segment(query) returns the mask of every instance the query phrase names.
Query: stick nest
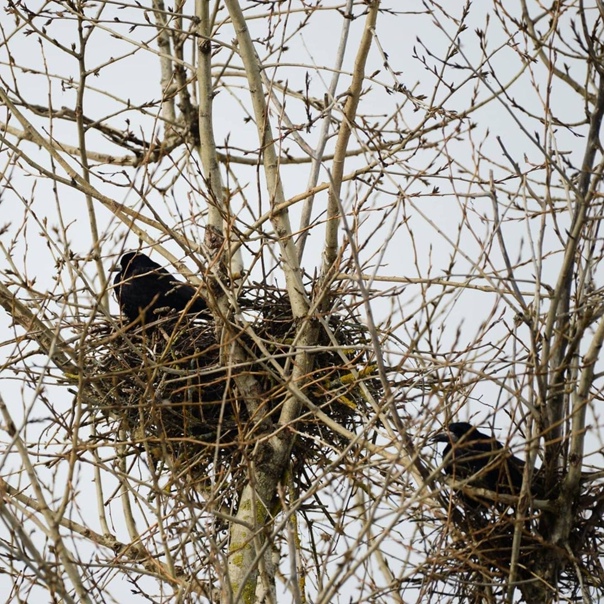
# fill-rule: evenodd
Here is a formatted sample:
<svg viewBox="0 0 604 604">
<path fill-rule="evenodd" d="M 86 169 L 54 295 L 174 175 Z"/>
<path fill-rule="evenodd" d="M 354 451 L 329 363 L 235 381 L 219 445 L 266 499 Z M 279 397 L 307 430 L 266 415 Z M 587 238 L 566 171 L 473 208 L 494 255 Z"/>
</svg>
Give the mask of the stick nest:
<svg viewBox="0 0 604 604">
<path fill-rule="evenodd" d="M 559 559 L 557 587 L 568 601 L 585 601 L 586 591 L 597 598 L 604 598 L 604 570 L 601 559 L 604 543 L 604 486 L 588 479 L 582 483 L 582 491 L 572 512 L 572 526 L 567 546 L 564 550 L 547 543 L 541 536 L 542 531 L 547 530 L 548 514 L 544 510 L 527 508 L 519 522 L 517 512 L 518 500 L 505 502 L 498 500 L 496 494 L 490 494 L 490 501 L 477 494 L 485 491 L 470 488 L 452 492 L 448 516 L 441 520 L 431 519 L 436 524 L 438 537 L 436 546 L 429 554 L 429 561 L 422 573 L 428 584 L 436 578 L 443 580 L 447 586 L 440 594 L 456 601 L 504 601 L 509 584 L 513 556 L 515 529 L 519 526 L 519 546 L 514 570 L 517 587 L 524 601 L 534 601 L 542 591 L 542 585 L 536 586 L 534 570 L 546 568 L 549 561 Z M 558 494 L 553 494 L 548 501 L 554 502 Z"/>
<path fill-rule="evenodd" d="M 292 317 L 288 298 L 283 291 L 262 286 L 246 293 L 253 300 L 247 303 L 243 319 L 230 324 L 228 329 L 218 330 L 211 317 L 166 316 L 147 326 L 127 329 L 118 321 L 100 323 L 94 326 L 86 342 L 87 374 L 95 405 L 109 424 L 106 436 L 126 435 L 134 451 L 145 453 L 150 464 L 168 463 L 172 471 L 172 479 L 200 488 L 200 482 L 225 485 L 234 497 L 246 475 L 247 465 L 254 457 L 254 444 L 260 439 L 265 439 L 275 430 L 284 401 L 291 395 L 288 384 L 295 361 L 292 353 L 297 327 Z M 353 432 L 366 420 L 370 399 L 380 397 L 381 386 L 372 363 L 371 342 L 366 329 L 353 312 L 325 315 L 319 343 L 314 354 L 314 372 L 296 385 L 312 403 L 339 425 Z M 341 451 L 349 441 L 318 418 L 302 401 L 297 421 L 279 429 L 284 438 L 294 438 L 292 477 L 296 486 L 306 487 L 307 466 L 327 464 L 333 451 Z M 255 396 L 243 401 L 236 380 L 253 380 Z M 235 342 L 245 351 L 244 360 L 233 364 L 232 348 Z"/>
</svg>

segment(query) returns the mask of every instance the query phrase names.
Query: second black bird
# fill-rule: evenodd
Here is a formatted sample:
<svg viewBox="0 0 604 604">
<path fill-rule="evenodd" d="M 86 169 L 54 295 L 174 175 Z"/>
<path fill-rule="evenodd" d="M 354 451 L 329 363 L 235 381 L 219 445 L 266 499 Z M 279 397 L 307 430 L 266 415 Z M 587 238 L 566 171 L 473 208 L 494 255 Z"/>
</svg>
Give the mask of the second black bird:
<svg viewBox="0 0 604 604">
<path fill-rule="evenodd" d="M 447 444 L 443 452 L 444 469 L 447 474 L 458 480 L 468 480 L 470 486 L 487 489 L 498 493 L 518 495 L 521 489 L 525 462 L 514 455 L 493 437 L 483 433 L 467 422 L 455 422 L 448 425 L 445 431 L 439 433 L 432 438 L 433 442 L 446 442 Z"/>
<path fill-rule="evenodd" d="M 131 323 L 139 319 L 141 324 L 149 323 L 157 320 L 159 312 L 182 311 L 186 309 L 188 313 L 198 313 L 207 309 L 207 303 L 197 294 L 197 290 L 191 285 L 178 280 L 166 270 L 143 253 L 139 252 L 128 252 L 123 255 L 120 261 L 119 271 L 114 280 L 115 294 L 121 310 Z"/>
</svg>

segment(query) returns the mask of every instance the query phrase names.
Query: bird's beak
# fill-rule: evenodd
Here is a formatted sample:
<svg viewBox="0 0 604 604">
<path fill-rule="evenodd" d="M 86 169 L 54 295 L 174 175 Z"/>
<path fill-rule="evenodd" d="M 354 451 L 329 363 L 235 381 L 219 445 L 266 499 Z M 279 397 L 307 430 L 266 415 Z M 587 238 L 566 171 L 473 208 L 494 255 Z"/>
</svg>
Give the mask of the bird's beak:
<svg viewBox="0 0 604 604">
<path fill-rule="evenodd" d="M 109 269 L 109 272 L 112 273 L 119 272 L 121 269 L 121 267 L 119 263 L 117 263 Z"/>
<path fill-rule="evenodd" d="M 449 432 L 444 431 L 436 434 L 430 438 L 430 442 L 435 443 L 440 442 L 444 442 L 448 443 L 452 440 L 451 436 Z"/>
</svg>

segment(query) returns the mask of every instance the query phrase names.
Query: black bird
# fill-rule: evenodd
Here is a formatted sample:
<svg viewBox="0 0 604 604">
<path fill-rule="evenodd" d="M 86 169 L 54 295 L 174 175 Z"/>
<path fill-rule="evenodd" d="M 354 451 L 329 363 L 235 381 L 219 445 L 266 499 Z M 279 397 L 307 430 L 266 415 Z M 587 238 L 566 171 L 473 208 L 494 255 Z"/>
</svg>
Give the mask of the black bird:
<svg viewBox="0 0 604 604">
<path fill-rule="evenodd" d="M 509 450 L 494 438 L 482 433 L 468 422 L 455 422 L 448 425 L 445 431 L 438 433 L 432 438 L 432 442 L 446 442 L 447 444 L 443 452 L 444 469 L 447 474 L 458 480 L 468 480 L 468 485 L 504 494 L 518 495 L 521 489 L 525 462 L 512 454 Z"/>
<path fill-rule="evenodd" d="M 165 312 L 187 310 L 188 313 L 198 313 L 208 309 L 205 301 L 197 294 L 197 290 L 191 285 L 178 280 L 166 270 L 143 253 L 139 252 L 128 252 L 123 255 L 120 261 L 120 268 L 113 269 L 119 271 L 114 280 L 115 295 L 122 311 L 131 323 L 139 319 L 142 325 L 157 320 L 160 309 Z"/>
</svg>

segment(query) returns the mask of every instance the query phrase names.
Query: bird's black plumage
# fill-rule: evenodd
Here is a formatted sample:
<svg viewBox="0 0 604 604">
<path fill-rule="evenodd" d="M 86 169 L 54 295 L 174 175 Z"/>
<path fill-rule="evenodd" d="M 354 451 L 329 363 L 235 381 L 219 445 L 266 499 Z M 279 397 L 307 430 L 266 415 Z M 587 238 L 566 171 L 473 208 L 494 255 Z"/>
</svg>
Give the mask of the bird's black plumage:
<svg viewBox="0 0 604 604">
<path fill-rule="evenodd" d="M 182 311 L 186 309 L 188 313 L 198 313 L 208 309 L 205 301 L 197 294 L 197 290 L 189 284 L 178 280 L 166 270 L 143 253 L 139 252 L 128 252 L 123 255 L 120 261 L 120 268 L 114 280 L 114 287 L 117 300 L 124 315 L 132 322 L 138 319 L 143 324 L 157 320 L 159 312 Z"/>
<path fill-rule="evenodd" d="M 447 474 L 458 480 L 464 480 L 469 479 L 469 485 L 504 494 L 519 495 L 522 484 L 525 462 L 512 454 L 509 450 L 494 438 L 483 433 L 467 422 L 455 422 L 448 425 L 445 431 L 439 433 L 432 438 L 433 442 L 446 442 L 447 444 L 443 452 L 444 469 Z"/>
</svg>

